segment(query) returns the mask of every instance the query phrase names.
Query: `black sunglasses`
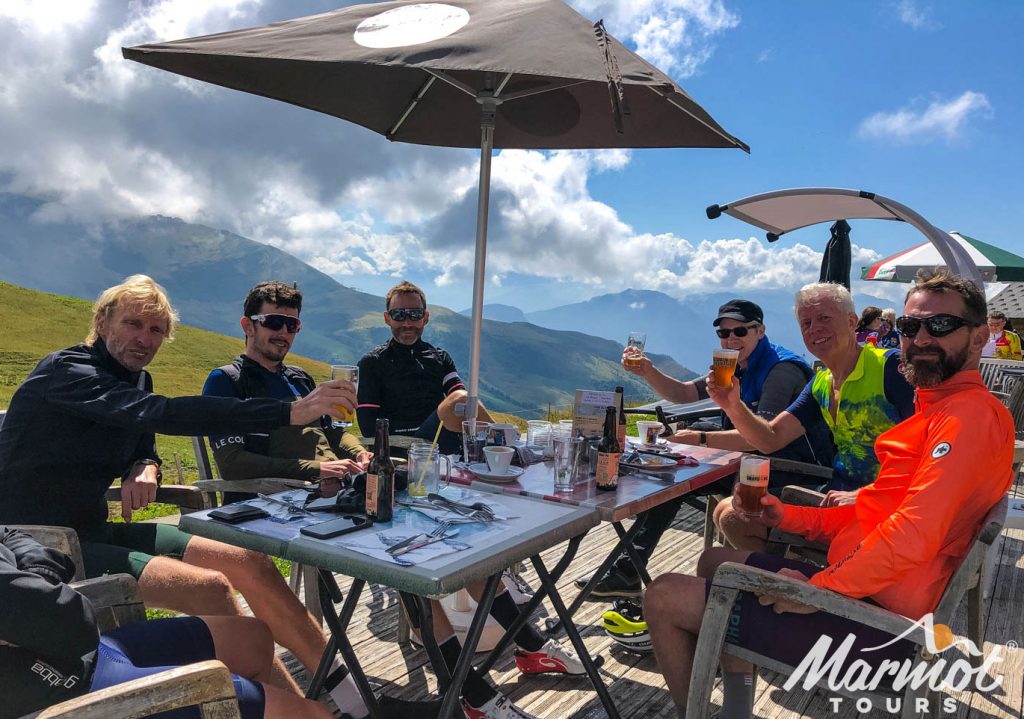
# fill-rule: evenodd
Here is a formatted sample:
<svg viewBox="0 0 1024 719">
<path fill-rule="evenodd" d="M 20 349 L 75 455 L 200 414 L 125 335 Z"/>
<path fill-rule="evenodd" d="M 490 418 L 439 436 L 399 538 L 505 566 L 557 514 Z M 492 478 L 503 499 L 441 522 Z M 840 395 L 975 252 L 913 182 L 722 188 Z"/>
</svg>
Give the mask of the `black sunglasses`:
<svg viewBox="0 0 1024 719">
<path fill-rule="evenodd" d="M 940 338 L 948 335 L 964 326 L 977 326 L 958 316 L 947 314 L 939 314 L 924 318 L 909 316 L 902 316 L 896 319 L 895 326 L 900 335 L 912 340 L 918 333 L 923 325 L 927 330 L 929 335 L 934 338 Z"/>
<path fill-rule="evenodd" d="M 755 323 L 748 326 L 740 326 L 732 329 L 718 328 L 715 331 L 717 336 L 722 339 L 727 339 L 733 334 L 739 338 L 745 337 L 749 332 L 757 327 L 759 323 Z"/>
<path fill-rule="evenodd" d="M 296 317 L 290 315 L 278 314 L 256 314 L 249 317 L 251 321 L 258 322 L 268 329 L 276 332 L 286 327 L 288 333 L 295 334 L 301 329 L 301 321 Z"/>
<path fill-rule="evenodd" d="M 417 321 L 423 319 L 425 312 L 425 308 L 398 308 L 388 310 L 387 313 L 393 321 L 399 322 L 408 320 Z"/>
</svg>

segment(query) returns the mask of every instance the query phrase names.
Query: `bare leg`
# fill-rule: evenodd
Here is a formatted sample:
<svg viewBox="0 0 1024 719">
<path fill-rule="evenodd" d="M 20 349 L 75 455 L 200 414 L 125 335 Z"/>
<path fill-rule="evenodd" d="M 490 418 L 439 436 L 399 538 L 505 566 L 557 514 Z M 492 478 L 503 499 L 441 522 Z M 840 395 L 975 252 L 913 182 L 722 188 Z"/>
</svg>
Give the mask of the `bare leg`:
<svg viewBox="0 0 1024 719">
<path fill-rule="evenodd" d="M 265 555 L 195 536 L 189 543 L 183 559 L 186 563 L 211 570 L 225 576 L 230 586 L 240 591 L 247 601 L 254 614 L 268 624 L 276 642 L 289 649 L 310 672 L 315 671 L 326 644 L 326 637 L 297 597 L 289 589 L 284 579 L 271 560 Z"/>
<path fill-rule="evenodd" d="M 268 627 L 261 620 L 251 617 L 204 616 L 200 617 L 209 629 L 214 642 L 216 657 L 225 664 L 232 673 L 260 682 L 273 684 L 276 678 L 273 673 L 274 645 L 273 637 Z M 292 687 L 284 687 L 290 691 Z"/>
<path fill-rule="evenodd" d="M 696 569 L 696 575 L 701 578 L 708 579 L 712 578 L 719 565 L 725 562 L 733 562 L 741 564 L 745 563 L 751 552 L 743 550 L 731 549 L 720 547 L 716 547 L 704 551 L 699 558 Z"/>
<path fill-rule="evenodd" d="M 722 501 L 716 507 L 713 516 L 715 523 L 731 544 L 740 550 L 764 552 L 767 547 L 768 529 L 763 525 L 754 521 L 744 521 L 733 509 L 730 501 Z"/>
<path fill-rule="evenodd" d="M 702 578 L 678 574 L 665 574 L 656 578 L 647 589 L 644 598 L 644 615 L 650 631 L 654 652 L 674 703 L 679 707 L 685 707 L 688 695 L 698 632 L 702 621 L 705 604 L 704 594 L 705 582 Z"/>
<path fill-rule="evenodd" d="M 317 719 L 334 719 L 333 715 L 323 703 L 305 699 L 289 691 L 264 684 L 265 702 L 264 719 L 296 719 L 300 718 Z"/>
<path fill-rule="evenodd" d="M 456 405 L 467 401 L 468 393 L 464 390 L 454 390 L 438 405 L 437 412 L 443 426 L 451 432 L 462 433 L 462 422 L 465 418 L 460 415 L 456 415 Z M 478 405 L 477 420 L 489 422 L 495 421 L 481 401 Z"/>
<path fill-rule="evenodd" d="M 166 557 L 154 557 L 146 566 L 139 578 L 139 590 L 145 604 L 151 607 L 164 608 L 195 615 L 242 616 L 242 608 L 234 594 L 234 588 L 225 573 L 213 568 L 197 566 Z M 290 688 L 298 693 L 298 688 L 281 662 L 274 659 L 274 685 Z M 188 558 L 198 543 L 202 555 L 204 544 L 218 546 L 218 543 L 193 536 L 184 555 Z M 285 591 L 290 593 L 278 574 Z M 316 667 L 318 656 L 310 670 Z M 284 640 L 279 643 L 288 646 Z"/>
</svg>

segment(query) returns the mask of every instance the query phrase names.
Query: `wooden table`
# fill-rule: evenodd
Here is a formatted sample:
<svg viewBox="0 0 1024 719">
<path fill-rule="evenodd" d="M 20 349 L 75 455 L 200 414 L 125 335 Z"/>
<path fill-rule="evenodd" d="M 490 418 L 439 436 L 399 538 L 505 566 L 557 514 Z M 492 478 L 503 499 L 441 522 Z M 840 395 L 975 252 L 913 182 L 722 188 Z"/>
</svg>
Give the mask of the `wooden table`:
<svg viewBox="0 0 1024 719">
<path fill-rule="evenodd" d="M 457 703 L 504 568 L 529 557 L 537 568 L 544 589 L 537 595 L 549 597 L 560 617 L 570 618 L 554 584 L 570 562 L 583 536 L 601 521 L 592 506 L 541 502 L 529 498 L 509 495 L 493 502 L 509 519 L 489 525 L 486 540 L 473 545 L 471 530 L 459 535 L 473 546 L 466 550 L 431 559 L 414 566 L 402 566 L 339 545 L 354 534 L 319 541 L 300 534 L 298 528 L 325 518 L 301 516 L 284 524 L 262 519 L 232 525 L 208 518 L 208 510 L 184 516 L 180 526 L 185 532 L 318 567 L 321 601 L 331 637 L 329 646 L 314 677 L 307 695 L 317 696 L 335 652 L 339 650 L 373 717 L 379 717 L 379 707 L 345 631 L 367 580 L 393 587 L 403 594 L 403 601 L 414 601 L 422 618 L 424 643 L 444 695 L 440 716 L 449 718 L 458 708 Z M 433 634 L 428 598 L 447 595 L 480 580 L 487 580 L 459 660 L 450 678 Z M 577 631 L 569 636 L 610 718 L 619 715 Z M 431 521 L 409 509 L 396 507 L 395 520 L 360 532 L 408 530 L 412 532 L 431 528 Z M 549 573 L 540 558 L 541 551 L 569 540 L 568 559 Z M 331 572 L 337 572 L 353 577 L 352 587 L 339 613 L 335 605 L 343 599 Z M 481 498 L 478 492 L 453 487 L 444 493 L 453 499 Z M 294 490 L 276 495 L 294 499 L 304 497 L 304 490 Z"/>
<path fill-rule="evenodd" d="M 621 553 L 628 554 L 645 586 L 652 581 L 645 566 L 636 553 L 632 540 L 643 524 L 635 521 L 628 531 L 620 524 L 623 520 L 736 473 L 744 453 L 732 451 L 688 446 L 679 450 L 699 461 L 698 466 L 681 466 L 655 474 L 642 473 L 621 477 L 616 492 L 598 491 L 593 478 L 574 487 L 571 493 L 554 492 L 553 464 L 549 462 L 530 465 L 516 481 L 498 484 L 481 480 L 466 469 L 458 469 L 452 479 L 453 483 L 484 491 L 497 492 L 506 495 L 530 497 L 552 503 L 593 508 L 601 520 L 613 523 L 619 540 L 567 610 L 570 617 L 576 612 Z M 508 643 L 502 639 L 482 666 L 489 667 Z M 560 617 L 548 620 L 548 631 L 554 634 L 565 625 Z M 526 606 L 520 618 L 528 617 L 541 601 L 536 595 Z"/>
</svg>

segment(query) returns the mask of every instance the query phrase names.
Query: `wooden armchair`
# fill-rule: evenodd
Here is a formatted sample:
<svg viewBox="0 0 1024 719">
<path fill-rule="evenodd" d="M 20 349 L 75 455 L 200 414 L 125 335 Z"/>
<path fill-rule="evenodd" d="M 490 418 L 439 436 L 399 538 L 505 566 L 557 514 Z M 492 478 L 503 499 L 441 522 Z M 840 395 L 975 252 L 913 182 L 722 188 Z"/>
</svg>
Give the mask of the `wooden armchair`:
<svg viewBox="0 0 1024 719">
<path fill-rule="evenodd" d="M 724 638 L 733 605 L 741 590 L 781 596 L 813 607 L 821 611 L 854 620 L 898 636 L 912 628 L 916 622 L 880 607 L 773 573 L 733 563 L 725 563 L 715 572 L 700 631 L 691 678 L 686 714 L 691 719 L 707 719 L 711 709 L 710 699 L 720 655 L 724 653 L 785 675 L 792 675 L 796 668 L 771 658 L 725 642 Z M 987 515 L 980 531 L 967 555 L 951 578 L 933 614 L 934 623 L 949 625 L 957 608 L 966 594 L 968 602 L 968 636 L 980 649 L 983 645 L 983 620 L 982 595 L 987 552 L 1001 531 L 1007 513 L 1007 501 L 1004 497 Z M 930 665 L 942 656 L 926 651 L 925 630 L 917 626 L 907 638 L 919 647 L 913 659 L 918 663 Z M 925 688 L 919 689 L 909 685 L 902 702 L 903 718 L 913 717 L 916 698 L 934 699 Z M 896 695 L 881 691 L 845 695 L 851 698 L 869 697 L 875 705 Z M 937 701 L 929 701 L 936 717 L 941 715 Z M 970 657 L 975 667 L 982 665 L 981 657 Z M 829 678 L 827 672 L 817 684 L 822 687 Z"/>
<path fill-rule="evenodd" d="M 235 690 L 228 669 L 220 661 L 206 661 L 114 686 L 51 706 L 35 716 L 39 719 L 133 719 L 188 706 L 198 706 L 204 719 L 240 719 Z M 94 609 L 100 633 L 127 624 L 147 619 L 136 581 L 127 574 L 115 574 L 87 580 L 74 581 L 70 586 L 88 598 Z M 83 574 L 81 549 L 76 533 L 70 528 L 26 525 L 10 527 L 24 531 L 41 543 L 68 553 L 75 562 L 76 579 Z"/>
</svg>

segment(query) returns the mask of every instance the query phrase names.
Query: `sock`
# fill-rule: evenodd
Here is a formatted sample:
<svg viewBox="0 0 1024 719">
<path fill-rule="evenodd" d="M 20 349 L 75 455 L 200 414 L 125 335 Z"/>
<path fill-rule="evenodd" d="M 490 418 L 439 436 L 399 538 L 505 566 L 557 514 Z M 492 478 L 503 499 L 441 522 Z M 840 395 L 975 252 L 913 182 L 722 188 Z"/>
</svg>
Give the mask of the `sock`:
<svg viewBox="0 0 1024 719">
<path fill-rule="evenodd" d="M 494 599 L 490 613 L 504 629 L 508 629 L 519 615 L 520 612 L 507 590 L 503 589 Z M 536 628 L 528 622 L 514 637 L 516 644 L 527 651 L 532 652 L 539 651 L 544 645 L 546 641 Z"/>
<path fill-rule="evenodd" d="M 335 657 L 325 683 L 325 687 L 340 711 L 344 714 L 348 714 L 357 719 L 361 719 L 368 716 L 369 712 L 348 669 L 343 666 L 339 658 Z"/>
<path fill-rule="evenodd" d="M 480 708 L 498 694 L 483 678 L 475 669 L 470 668 L 463 686 L 462 696 L 473 707 Z M 457 637 L 453 635 L 439 643 L 439 648 L 446 665 L 450 673 L 454 673 L 455 668 L 462 650 L 462 647 Z"/>
<path fill-rule="evenodd" d="M 719 719 L 751 719 L 754 696 L 754 686 L 752 673 L 746 672 L 723 672 L 723 702 L 721 714 Z"/>
</svg>

